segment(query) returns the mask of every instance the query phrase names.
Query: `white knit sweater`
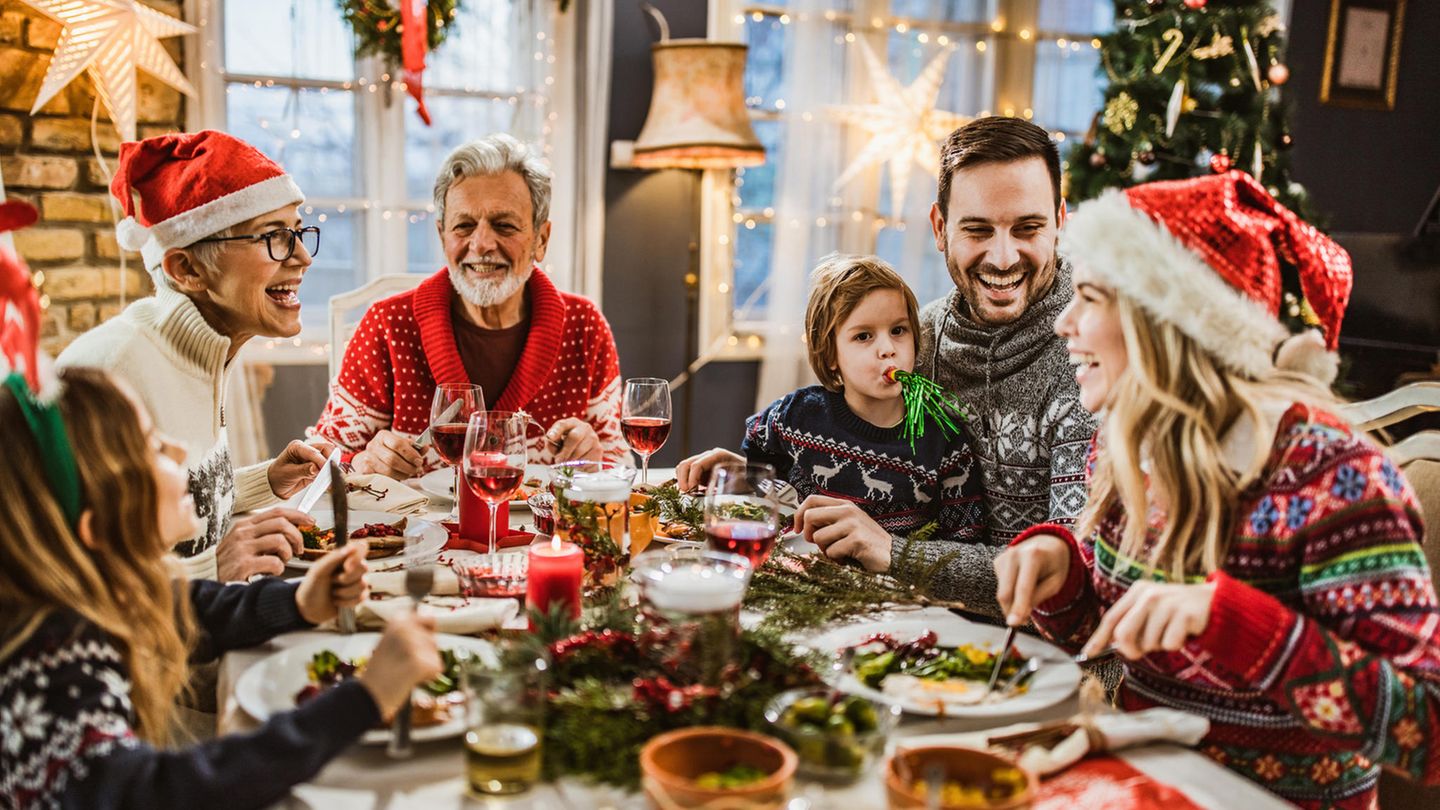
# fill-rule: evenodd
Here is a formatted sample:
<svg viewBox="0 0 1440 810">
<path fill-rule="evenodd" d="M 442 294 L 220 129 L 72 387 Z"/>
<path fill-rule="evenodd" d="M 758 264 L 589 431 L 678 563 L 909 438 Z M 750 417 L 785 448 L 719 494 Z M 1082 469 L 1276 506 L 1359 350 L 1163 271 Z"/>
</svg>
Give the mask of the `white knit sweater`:
<svg viewBox="0 0 1440 810">
<path fill-rule="evenodd" d="M 225 423 L 224 396 L 228 381 L 227 355 L 231 339 L 214 331 L 188 297 L 162 287 L 153 296 L 135 301 L 118 316 L 75 339 L 58 358 L 57 365 L 98 367 L 111 373 L 134 389 L 149 411 L 158 429 L 184 447 L 191 492 L 204 526 L 203 533 L 174 547 L 190 578 L 216 579 L 215 547 L 229 529 L 233 512 L 254 509 L 276 500 L 267 478 L 268 461 L 236 470 L 232 466 Z"/>
</svg>

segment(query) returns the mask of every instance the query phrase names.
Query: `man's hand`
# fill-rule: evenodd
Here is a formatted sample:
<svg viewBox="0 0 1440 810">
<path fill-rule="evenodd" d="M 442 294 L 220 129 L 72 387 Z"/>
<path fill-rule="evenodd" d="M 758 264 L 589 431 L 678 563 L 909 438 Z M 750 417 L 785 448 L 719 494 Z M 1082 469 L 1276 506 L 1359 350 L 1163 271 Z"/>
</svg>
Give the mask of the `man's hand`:
<svg viewBox="0 0 1440 810">
<path fill-rule="evenodd" d="M 380 430 L 368 443 L 365 449 L 352 457 L 352 467 L 356 472 L 384 474 L 399 481 L 419 476 L 423 473 L 424 462 L 421 451 L 416 449 L 411 439 L 389 430 Z"/>
<path fill-rule="evenodd" d="M 1087 655 L 1096 655 L 1112 644 L 1126 658 L 1133 660 L 1154 652 L 1180 650 L 1189 638 L 1202 634 L 1207 626 L 1216 587 L 1213 583 L 1189 584 L 1170 584 L 1142 580 L 1134 583 L 1121 598 L 1104 613 L 1098 626 L 1081 651 Z"/>
<path fill-rule="evenodd" d="M 235 518 L 228 534 L 220 541 L 217 550 L 218 579 L 222 582 L 245 582 L 257 574 L 279 575 L 283 573 L 286 562 L 299 552 L 303 545 L 303 539 L 297 526 L 310 526 L 315 523 L 309 515 L 292 509 L 276 508 Z"/>
<path fill-rule="evenodd" d="M 811 495 L 801 503 L 795 515 L 794 530 L 803 534 L 805 539 L 817 545 L 832 559 L 854 559 L 873 572 L 889 571 L 892 537 L 867 514 L 852 502 L 827 496 Z"/>
<path fill-rule="evenodd" d="M 368 545 L 366 540 L 350 540 L 345 546 L 327 553 L 308 570 L 296 592 L 296 606 L 302 618 L 311 625 L 317 625 L 335 617 L 341 607 L 354 607 L 364 598 L 366 587 L 364 576 L 366 571 L 365 558 Z"/>
<path fill-rule="evenodd" d="M 598 436 L 592 425 L 584 420 L 576 418 L 564 418 L 556 421 L 545 433 L 545 440 L 554 451 L 554 459 L 556 463 L 579 460 L 602 461 L 602 450 Z"/>
<path fill-rule="evenodd" d="M 676 478 L 677 488 L 682 492 L 690 492 L 707 483 L 712 469 L 719 464 L 729 462 L 746 462 L 745 457 L 723 448 L 716 448 L 684 459 L 676 466 Z"/>
<path fill-rule="evenodd" d="M 403 705 L 413 689 L 420 684 L 432 680 L 442 672 L 442 661 L 434 635 L 435 618 L 407 610 L 389 621 L 365 669 L 358 677 L 374 699 L 383 719 L 388 722 Z"/>
<path fill-rule="evenodd" d="M 996 557 L 994 564 L 998 582 L 996 597 L 1008 625 L 1018 627 L 1028 622 L 1033 608 L 1058 594 L 1068 576 L 1071 557 L 1069 543 L 1054 534 L 1037 534 L 1006 550 Z"/>
<path fill-rule="evenodd" d="M 267 471 L 267 478 L 272 490 L 277 497 L 288 498 L 300 491 L 311 483 L 325 463 L 334 446 L 326 441 L 312 444 L 293 439 L 270 464 Z"/>
</svg>

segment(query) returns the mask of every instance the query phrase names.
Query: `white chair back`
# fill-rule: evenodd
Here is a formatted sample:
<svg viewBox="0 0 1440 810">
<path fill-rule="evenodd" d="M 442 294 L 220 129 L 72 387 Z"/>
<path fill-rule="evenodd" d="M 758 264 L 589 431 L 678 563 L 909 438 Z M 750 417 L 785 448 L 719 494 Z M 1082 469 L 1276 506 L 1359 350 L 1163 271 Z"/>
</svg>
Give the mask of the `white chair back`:
<svg viewBox="0 0 1440 810">
<path fill-rule="evenodd" d="M 1373 399 L 1348 404 L 1341 408 L 1342 414 L 1360 430 L 1371 431 L 1393 424 L 1422 413 L 1440 410 L 1440 382 L 1418 382 L 1406 385 Z"/>
<path fill-rule="evenodd" d="M 330 342 L 329 375 L 332 381 L 338 374 L 346 347 L 365 311 L 376 301 L 418 286 L 428 275 L 411 273 L 382 275 L 351 291 L 331 297 L 329 301 L 329 326 Z"/>
</svg>

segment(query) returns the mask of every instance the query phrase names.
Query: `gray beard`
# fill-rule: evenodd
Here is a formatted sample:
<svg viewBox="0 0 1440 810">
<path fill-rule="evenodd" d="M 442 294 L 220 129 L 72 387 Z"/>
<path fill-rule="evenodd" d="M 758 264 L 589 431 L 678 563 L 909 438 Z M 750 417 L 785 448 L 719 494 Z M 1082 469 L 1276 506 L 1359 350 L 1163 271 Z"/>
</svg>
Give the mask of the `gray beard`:
<svg viewBox="0 0 1440 810">
<path fill-rule="evenodd" d="M 453 267 L 448 267 L 450 279 L 455 290 L 467 303 L 477 307 L 493 307 L 511 298 L 525 286 L 533 272 L 533 264 L 527 263 L 522 271 L 507 273 L 502 279 L 485 282 L 473 282 L 465 276 L 464 271 Z"/>
</svg>

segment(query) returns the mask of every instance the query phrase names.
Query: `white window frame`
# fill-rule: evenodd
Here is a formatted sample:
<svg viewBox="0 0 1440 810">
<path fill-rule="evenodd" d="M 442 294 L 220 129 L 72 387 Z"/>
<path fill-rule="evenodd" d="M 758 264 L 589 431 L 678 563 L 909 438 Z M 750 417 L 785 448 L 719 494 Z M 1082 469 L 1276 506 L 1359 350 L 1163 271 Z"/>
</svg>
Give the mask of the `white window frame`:
<svg viewBox="0 0 1440 810">
<path fill-rule="evenodd" d="M 706 360 L 761 360 L 769 321 L 736 322 L 734 318 L 734 213 L 731 170 L 709 170 L 702 173 L 699 344 Z M 1031 116 L 1037 49 L 1062 37 L 1089 41 L 1091 34 L 1036 30 L 1040 0 L 996 0 L 997 18 L 1005 22 L 999 33 L 987 23 L 934 23 L 890 15 L 888 0 L 854 0 L 854 12 L 837 12 L 837 17 L 882 18 L 885 25 L 874 29 L 878 46 L 896 25 L 902 23 L 964 35 L 986 35 L 985 69 L 998 113 Z M 794 13 L 794 9 L 748 0 L 710 0 L 708 22 L 710 40 L 744 42 L 744 23 L 736 20 L 757 11 L 771 15 Z M 868 169 L 840 192 L 846 210 L 875 209 L 881 184 L 882 165 Z M 857 225 L 841 220 L 840 250 L 858 253 L 874 253 L 877 233 L 868 220 Z M 852 49 L 847 68 L 855 93 L 867 92 L 858 49 Z M 770 111 L 752 111 L 752 118 L 780 118 L 784 116 Z M 989 109 L 976 114 L 989 115 Z"/>
</svg>

